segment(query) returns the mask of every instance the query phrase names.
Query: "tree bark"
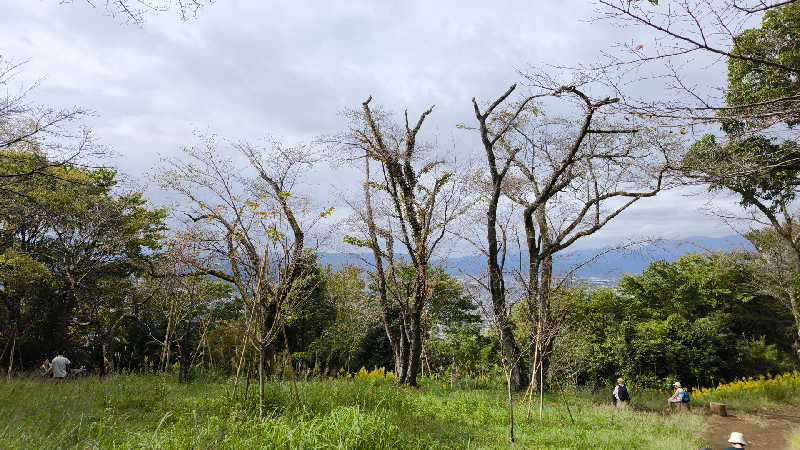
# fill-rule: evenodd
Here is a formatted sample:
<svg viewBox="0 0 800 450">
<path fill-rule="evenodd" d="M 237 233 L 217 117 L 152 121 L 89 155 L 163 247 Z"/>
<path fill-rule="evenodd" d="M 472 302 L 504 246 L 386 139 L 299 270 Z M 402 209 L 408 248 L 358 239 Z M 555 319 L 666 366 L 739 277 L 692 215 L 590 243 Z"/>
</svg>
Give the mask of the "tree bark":
<svg viewBox="0 0 800 450">
<path fill-rule="evenodd" d="M 259 416 L 263 417 L 265 404 L 264 400 L 265 386 L 265 380 L 267 368 L 267 346 L 262 340 L 259 343 Z M 263 339 L 263 332 L 259 337 Z"/>
<path fill-rule="evenodd" d="M 497 233 L 497 212 L 499 200 L 502 193 L 503 182 L 514 156 L 510 153 L 502 167 L 498 168 L 495 145 L 502 137 L 504 130 L 492 138 L 487 124 L 487 119 L 500 104 L 507 99 L 515 89 L 517 85 L 513 85 L 482 113 L 476 100 L 472 99 L 475 115 L 478 121 L 481 140 L 487 159 L 487 163 L 492 184 L 487 212 L 487 241 L 488 247 L 486 252 L 489 278 L 489 288 L 492 299 L 492 306 L 494 318 L 500 334 L 502 353 L 510 369 L 510 377 L 509 381 L 511 389 L 516 392 L 525 388 L 528 383 L 528 375 L 525 370 L 522 353 L 517 344 L 513 334 L 506 303 L 503 268 L 500 262 L 501 256 Z M 503 260 L 506 249 L 504 241 Z"/>
<path fill-rule="evenodd" d="M 488 252 L 489 284 L 492 301 L 492 305 L 496 323 L 499 330 L 503 354 L 510 368 L 510 387 L 515 393 L 522 390 L 528 385 L 528 376 L 526 372 L 521 352 L 515 340 L 507 309 L 503 273 L 498 261 L 499 255 L 499 247 L 496 228 L 497 203 L 500 195 L 500 188 L 498 184 L 487 214 L 487 234 L 489 247 Z"/>
<path fill-rule="evenodd" d="M 379 246 L 377 230 L 374 219 L 374 215 L 372 207 L 370 189 L 370 174 L 369 155 L 365 155 L 365 181 L 363 186 L 365 202 L 365 217 L 370 239 L 373 255 L 375 261 L 376 281 L 378 294 L 378 298 L 381 309 L 381 316 L 385 332 L 391 346 L 395 362 L 395 371 L 398 375 L 402 383 L 405 378 L 405 365 L 403 359 L 405 355 L 403 347 L 403 336 L 402 325 L 399 327 L 394 327 L 391 322 L 386 285 L 386 277 L 383 265 L 383 256 Z M 396 333 L 395 328 L 401 328 Z"/>
<path fill-rule="evenodd" d="M 552 255 L 546 255 L 542 261 L 540 270 L 541 278 L 538 284 L 537 301 L 537 322 L 536 331 L 540 362 L 539 366 L 541 371 L 540 379 L 546 380 L 549 372 L 550 362 L 550 357 L 553 348 L 556 335 L 555 331 L 553 327 L 550 302 L 552 282 Z"/>
<path fill-rule="evenodd" d="M 398 381 L 400 384 L 404 384 L 408 376 L 409 368 L 410 342 L 408 332 L 408 328 L 406 324 L 405 314 L 402 322 L 400 326 L 400 357 L 398 375 Z"/>
<path fill-rule="evenodd" d="M 422 333 L 421 315 L 422 311 L 421 303 L 417 306 L 415 299 L 415 305 L 412 311 L 411 318 L 411 343 L 408 374 L 406 381 L 407 384 L 413 387 L 418 386 L 417 378 L 421 368 Z M 420 302 L 424 300 L 419 299 Z"/>
<path fill-rule="evenodd" d="M 9 357 L 9 361 L 7 375 L 7 381 L 10 382 L 12 377 L 13 367 L 15 352 L 17 337 L 17 332 L 18 328 L 16 322 L 13 329 L 11 345 Z"/>
</svg>

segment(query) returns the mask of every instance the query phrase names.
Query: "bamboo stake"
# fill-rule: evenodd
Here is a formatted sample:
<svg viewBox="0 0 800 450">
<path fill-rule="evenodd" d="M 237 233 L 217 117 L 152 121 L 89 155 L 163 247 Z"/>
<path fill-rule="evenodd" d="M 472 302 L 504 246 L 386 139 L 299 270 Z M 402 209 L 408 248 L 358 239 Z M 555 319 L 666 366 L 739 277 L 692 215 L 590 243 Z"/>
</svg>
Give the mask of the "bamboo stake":
<svg viewBox="0 0 800 450">
<path fill-rule="evenodd" d="M 540 362 L 540 367 L 539 371 L 540 377 L 540 381 L 539 385 L 540 389 L 540 396 L 539 415 L 540 421 L 542 420 L 543 408 L 543 371 Z"/>
<path fill-rule="evenodd" d="M 571 421 L 574 426 L 575 422 L 575 421 L 571 413 L 571 411 L 568 403 L 565 397 L 565 395 L 562 388 L 560 384 L 560 382 L 556 381 L 557 385 L 561 394 L 562 399 L 565 405 L 570 417 Z"/>
</svg>

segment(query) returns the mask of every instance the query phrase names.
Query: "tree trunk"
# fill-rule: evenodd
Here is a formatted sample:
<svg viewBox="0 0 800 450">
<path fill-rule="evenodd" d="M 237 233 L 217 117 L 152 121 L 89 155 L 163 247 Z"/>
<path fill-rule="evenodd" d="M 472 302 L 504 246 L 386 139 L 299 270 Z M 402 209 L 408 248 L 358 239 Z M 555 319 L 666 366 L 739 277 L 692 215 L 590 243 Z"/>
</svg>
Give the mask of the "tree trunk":
<svg viewBox="0 0 800 450">
<path fill-rule="evenodd" d="M 192 355 L 191 334 L 193 330 L 188 320 L 184 323 L 184 333 L 181 340 L 180 351 L 180 361 L 179 382 L 188 382 L 190 375 L 192 361 L 191 363 Z"/>
<path fill-rule="evenodd" d="M 370 171 L 369 158 L 367 154 L 365 158 L 365 181 L 363 186 L 365 201 L 365 217 L 369 233 L 371 245 L 375 262 L 375 270 L 378 298 L 381 309 L 381 317 L 385 332 L 391 346 L 395 362 L 395 371 L 401 381 L 405 379 L 405 365 L 403 359 L 405 355 L 403 347 L 403 333 L 402 326 L 398 326 L 398 331 L 395 332 L 391 322 L 386 285 L 386 277 L 383 265 L 383 258 L 379 246 L 377 230 L 374 220 L 374 216 L 372 208 L 370 190 Z"/>
<path fill-rule="evenodd" d="M 411 349 L 408 328 L 406 325 L 406 319 L 404 314 L 400 327 L 400 356 L 398 376 L 398 382 L 402 384 L 406 383 L 408 377 L 409 371 Z"/>
<path fill-rule="evenodd" d="M 534 375 L 531 379 L 531 384 L 536 387 L 537 379 L 536 374 L 538 369 L 538 379 L 541 384 L 549 371 L 549 358 L 552 348 L 555 330 L 551 330 L 550 303 L 550 294 L 552 282 L 552 250 L 547 219 L 545 214 L 546 202 L 543 202 L 536 210 L 526 209 L 523 219 L 525 226 L 529 260 L 528 275 L 528 292 L 530 311 L 528 311 L 535 356 L 531 362 L 531 370 Z M 536 231 L 534 223 L 534 215 L 539 227 L 540 243 L 536 239 Z M 544 386 L 539 386 L 540 392 Z"/>
<path fill-rule="evenodd" d="M 504 282 L 502 270 L 498 262 L 499 254 L 499 247 L 496 229 L 496 217 L 497 199 L 490 205 L 488 215 L 488 237 L 489 249 L 488 253 L 489 285 L 492 298 L 492 304 L 495 321 L 500 333 L 501 347 L 506 363 L 510 369 L 510 384 L 512 391 L 517 392 L 522 390 L 528 385 L 528 378 L 524 365 L 522 353 L 517 345 L 509 318 L 506 302 Z M 499 187 L 497 196 L 499 197 Z"/>
<path fill-rule="evenodd" d="M 550 307 L 550 299 L 552 279 L 552 256 L 548 255 L 543 259 L 541 271 L 541 280 L 539 284 L 539 290 L 537 297 L 538 314 L 537 327 L 537 337 L 539 344 L 540 369 L 541 369 L 540 379 L 546 380 L 549 374 L 550 360 L 556 337 L 556 330 L 553 329 L 552 317 Z"/>
<path fill-rule="evenodd" d="M 248 364 L 246 368 L 245 367 L 246 377 L 246 385 L 244 394 L 243 399 L 243 404 L 247 404 L 246 403 L 249 393 L 249 391 L 251 375 L 252 370 L 251 369 L 251 364 Z"/>
<path fill-rule="evenodd" d="M 507 395 L 509 414 L 509 439 L 510 443 L 515 443 L 514 430 L 514 420 L 513 401 L 512 392 L 511 377 L 511 373 L 507 371 Z"/>
<path fill-rule="evenodd" d="M 790 306 L 791 312 L 795 322 L 795 327 L 796 335 L 799 342 L 800 340 L 800 310 L 798 309 L 796 297 L 794 290 L 791 286 L 788 291 L 789 295 Z"/>
<path fill-rule="evenodd" d="M 502 352 L 510 371 L 509 383 L 512 390 L 516 392 L 525 388 L 528 382 L 522 353 L 519 348 L 514 337 L 507 310 L 503 271 L 503 264 L 499 261 L 504 261 L 506 248 L 505 235 L 502 243 L 498 242 L 497 229 L 497 210 L 504 179 L 512 160 L 511 156 L 506 160 L 502 168 L 498 168 L 494 145 L 499 135 L 494 140 L 490 138 L 490 134 L 487 120 L 494 110 L 498 106 L 514 91 L 516 84 L 509 89 L 482 114 L 474 97 L 472 100 L 476 117 L 479 123 L 481 140 L 486 154 L 488 167 L 492 182 L 492 186 L 487 211 L 487 264 L 489 276 L 489 289 L 491 294 L 494 319 L 500 334 Z M 500 244 L 503 244 L 503 255 L 500 251 Z"/>
<path fill-rule="evenodd" d="M 107 342 L 104 342 L 101 347 L 102 358 L 103 362 L 102 363 L 103 365 L 101 371 L 101 376 L 107 376 L 111 369 L 111 365 L 110 361 L 108 357 L 108 346 Z"/>
<path fill-rule="evenodd" d="M 418 386 L 417 377 L 421 368 L 421 351 L 422 347 L 421 318 L 421 307 L 415 306 L 411 316 L 411 343 L 408 374 L 406 381 L 407 384 L 414 387 Z"/>
<path fill-rule="evenodd" d="M 169 344 L 171 337 L 173 325 L 173 315 L 170 313 L 168 317 L 168 322 L 166 327 L 164 340 L 162 344 L 162 351 L 160 359 L 159 368 L 162 372 L 166 372 L 168 368 L 169 362 Z"/>
<path fill-rule="evenodd" d="M 263 417 L 264 409 L 264 394 L 266 370 L 267 352 L 266 346 L 263 341 L 259 343 L 259 416 Z"/>
<path fill-rule="evenodd" d="M 14 360 L 15 352 L 17 337 L 17 327 L 16 322 L 13 329 L 9 360 L 7 376 L 7 381 L 10 382 L 12 377 L 13 366 Z"/>
<path fill-rule="evenodd" d="M 259 415 L 263 416 L 265 404 L 264 401 L 264 395 L 265 381 L 270 375 L 270 371 L 271 367 L 270 362 L 272 356 L 271 351 L 271 342 L 268 341 L 268 334 L 276 317 L 276 306 L 273 302 L 266 305 L 266 306 L 259 329 L 258 343 L 259 345 Z"/>
<path fill-rule="evenodd" d="M 505 302 L 505 297 L 504 288 L 499 288 L 496 292 L 501 293 L 497 296 L 493 288 L 492 294 L 493 308 L 496 324 L 500 333 L 501 346 L 502 352 L 510 371 L 510 384 L 512 391 L 517 392 L 522 390 L 528 385 L 528 377 L 524 365 L 522 354 L 518 346 L 514 337 Z"/>
</svg>

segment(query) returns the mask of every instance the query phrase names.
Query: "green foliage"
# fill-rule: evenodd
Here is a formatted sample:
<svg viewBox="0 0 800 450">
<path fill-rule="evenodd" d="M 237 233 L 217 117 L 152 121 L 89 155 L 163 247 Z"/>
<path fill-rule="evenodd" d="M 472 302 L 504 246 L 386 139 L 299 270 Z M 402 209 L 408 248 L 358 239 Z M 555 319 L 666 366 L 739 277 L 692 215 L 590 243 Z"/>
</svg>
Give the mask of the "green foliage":
<svg viewBox="0 0 800 450">
<path fill-rule="evenodd" d="M 800 181 L 797 162 L 800 151 L 796 142 L 786 138 L 786 133 L 774 133 L 769 136 L 761 132 L 779 122 L 791 127 L 799 122 L 796 96 L 800 93 L 800 28 L 796 27 L 800 19 L 800 4 L 794 2 L 767 10 L 760 27 L 746 30 L 734 38 L 731 53 L 736 56 L 728 58 L 727 109 L 721 111 L 722 128 L 726 135 L 724 142 L 720 142 L 712 135 L 707 135 L 695 143 L 684 161 L 686 170 L 709 182 L 712 188 L 724 188 L 739 194 L 741 203 L 744 207 L 755 206 L 771 220 L 782 215 L 776 213 L 789 206 L 795 199 L 795 191 Z"/>
<path fill-rule="evenodd" d="M 497 371 L 500 360 L 499 356 L 500 346 L 499 340 L 494 336 L 487 335 L 482 333 L 478 324 L 463 325 L 455 324 L 446 328 L 442 336 L 432 339 L 427 345 L 429 360 L 433 370 L 447 375 L 450 368 L 455 368 L 459 377 L 478 378 L 493 374 Z"/>
<path fill-rule="evenodd" d="M 800 72 L 800 29 L 797 25 L 800 21 L 800 4 L 795 2 L 768 11 L 763 15 L 761 27 L 746 30 L 734 38 L 731 53 L 742 58 L 728 58 L 728 86 L 727 101 L 730 106 L 750 105 L 796 95 L 800 93 L 800 84 L 797 79 Z M 786 123 L 791 126 L 799 122 L 800 118 L 790 116 Z M 765 64 L 760 61 L 767 61 L 776 65 Z M 766 116 L 761 122 L 770 121 Z"/>
<path fill-rule="evenodd" d="M 721 380 L 787 369 L 791 366 L 791 350 L 785 337 L 791 333 L 791 321 L 773 298 L 752 294 L 746 258 L 739 254 L 717 254 L 707 255 L 689 254 L 672 263 L 660 261 L 654 263 L 640 275 L 623 277 L 617 289 L 599 289 L 585 293 L 583 299 L 577 302 L 569 319 L 572 332 L 579 336 L 573 348 L 564 348 L 563 352 L 574 352 L 584 358 L 583 366 L 576 378 L 579 383 L 601 386 L 620 376 L 644 386 L 661 387 L 668 380 L 677 379 L 688 385 L 708 385 L 712 378 Z"/>
<path fill-rule="evenodd" d="M 331 207 L 321 212 L 320 215 L 321 218 L 330 217 L 332 216 L 335 209 L 335 207 Z"/>
<path fill-rule="evenodd" d="M 345 244 L 351 245 L 362 248 L 372 248 L 372 243 L 368 240 L 349 235 L 344 235 L 343 240 Z"/>
<path fill-rule="evenodd" d="M 781 206 L 791 203 L 796 195 L 796 189 L 800 182 L 800 173 L 790 165 L 800 152 L 796 141 L 784 141 L 779 143 L 762 136 L 751 136 L 733 140 L 724 145 L 718 144 L 714 135 L 708 134 L 693 144 L 684 162 L 688 170 L 704 172 L 711 181 L 710 185 L 712 189 L 727 189 L 740 195 L 740 204 L 746 207 L 762 204 L 774 214 L 778 213 Z M 770 170 L 754 172 L 748 168 L 753 166 L 774 167 Z"/>
<path fill-rule="evenodd" d="M 480 318 L 476 313 L 477 307 L 462 286 L 461 281 L 446 272 L 443 266 L 431 266 L 428 270 L 428 284 L 431 292 L 425 312 L 425 323 L 428 328 L 438 325 L 445 325 L 477 322 Z M 412 297 L 416 272 L 412 264 L 405 263 L 395 264 L 396 283 L 392 282 L 389 292 L 399 302 Z"/>
<path fill-rule="evenodd" d="M 333 309 L 333 321 L 324 330 L 319 337 L 311 346 L 318 360 L 325 361 L 327 366 L 336 365 L 341 366 L 360 367 L 387 366 L 392 358 L 369 361 L 358 354 L 360 349 L 367 341 L 374 342 L 374 339 L 368 339 L 372 330 L 382 333 L 379 321 L 379 311 L 375 300 L 366 290 L 365 271 L 358 266 L 346 265 L 334 272 L 327 268 L 326 274 L 327 294 Z M 370 348 L 366 353 L 371 356 L 385 352 Z"/>
<path fill-rule="evenodd" d="M 0 285 L 2 285 L 2 293 L 3 297 L 22 297 L 28 294 L 29 292 L 47 288 L 48 284 L 52 282 L 52 275 L 49 269 L 42 263 L 34 259 L 28 254 L 14 248 L 6 248 L 0 256 Z"/>
<path fill-rule="evenodd" d="M 32 168 L 40 169 L 33 175 L 13 178 L 3 186 L 7 194 L 0 196 L 0 252 L 5 286 L 0 307 L 0 330 L 11 329 L 13 320 L 25 332 L 20 337 L 20 354 L 25 355 L 20 368 L 37 366 L 58 348 L 79 348 L 89 350 L 83 354 L 73 354 L 77 363 L 89 363 L 101 340 L 108 339 L 112 329 L 123 320 L 133 296 L 135 277 L 147 270 L 153 254 L 159 247 L 164 226 L 165 210 L 150 208 L 140 192 L 127 192 L 117 189 L 116 171 L 104 169 L 88 169 L 67 164 L 53 164 L 35 149 L 20 150 L 11 149 L 2 151 L 9 163 L 0 167 L 0 175 L 23 172 Z M 0 331 L 0 346 L 8 343 L 9 335 Z"/>
<path fill-rule="evenodd" d="M 286 318 L 285 327 L 291 351 L 296 352 L 306 352 L 313 346 L 314 342 L 321 338 L 325 330 L 333 324 L 336 318 L 336 310 L 334 301 L 327 291 L 327 285 L 330 274 L 319 267 L 316 253 L 306 249 L 300 262 L 300 271 L 304 274 L 303 278 L 297 281 L 290 297 L 288 304 L 295 305 L 285 312 Z M 277 343 L 280 348 L 284 348 L 284 342 L 280 339 Z"/>
</svg>

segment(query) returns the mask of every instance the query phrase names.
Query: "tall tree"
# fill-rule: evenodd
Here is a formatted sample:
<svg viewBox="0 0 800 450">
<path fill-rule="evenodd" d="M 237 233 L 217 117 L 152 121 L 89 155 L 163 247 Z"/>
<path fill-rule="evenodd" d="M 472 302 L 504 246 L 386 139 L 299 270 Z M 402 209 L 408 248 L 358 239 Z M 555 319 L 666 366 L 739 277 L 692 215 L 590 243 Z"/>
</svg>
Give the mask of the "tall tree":
<svg viewBox="0 0 800 450">
<path fill-rule="evenodd" d="M 329 216 L 332 210 L 312 213 L 308 199 L 296 191 L 315 160 L 304 146 L 287 147 L 276 141 L 269 140 L 263 148 L 244 142 L 231 144 L 230 148 L 247 161 L 246 167 L 238 167 L 236 160 L 222 155 L 214 135 L 204 139 L 201 146 L 186 148 L 186 159 L 170 159 L 168 168 L 159 176 L 163 186 L 180 194 L 186 202 L 183 212 L 187 220 L 187 232 L 195 237 L 197 258 L 193 263 L 199 271 L 232 283 L 247 304 L 254 330 L 249 329 L 248 336 L 258 350 L 260 412 L 264 407 L 264 383 L 270 372 L 272 344 L 284 327 L 286 316 L 305 298 L 291 295 L 302 288 L 308 274 L 304 273 L 302 261 L 307 232 L 319 219 Z"/>
<path fill-rule="evenodd" d="M 492 310 L 499 331 L 503 354 L 511 369 L 510 374 L 511 389 L 515 391 L 523 389 L 529 382 L 527 373 L 522 360 L 522 353 L 515 340 L 507 308 L 504 267 L 507 245 L 506 239 L 498 240 L 498 208 L 501 198 L 505 179 L 519 149 L 511 147 L 505 137 L 521 114 L 529 111 L 534 97 L 527 97 L 509 111 L 500 108 L 517 87 L 513 84 L 510 88 L 482 111 L 474 97 L 472 101 L 482 145 L 486 154 L 490 183 L 486 214 L 487 222 L 487 247 L 480 250 L 487 256 L 489 281 L 488 285 L 491 296 Z"/>
<path fill-rule="evenodd" d="M 75 300 L 76 308 L 75 314 L 77 329 L 93 338 L 87 340 L 101 348 L 103 361 L 108 359 L 107 348 L 121 320 L 131 313 L 130 309 L 122 306 L 132 301 L 133 279 L 149 270 L 151 255 L 159 249 L 161 234 L 165 227 L 163 222 L 166 212 L 161 209 L 150 210 L 141 192 L 121 193 L 115 196 L 111 196 L 111 190 L 116 183 L 114 171 L 96 170 L 93 174 L 97 179 L 96 186 L 77 200 L 62 206 L 61 218 L 51 227 L 54 238 L 50 255 L 59 262 L 53 265 L 55 274 L 66 283 L 66 290 Z"/>
<path fill-rule="evenodd" d="M 747 221 L 752 231 L 747 235 L 762 253 L 762 258 L 772 259 L 778 265 L 772 275 L 783 274 L 785 287 L 792 287 L 795 274 L 800 273 L 800 236 L 793 210 L 800 184 L 800 152 L 796 126 L 800 119 L 800 89 L 797 81 L 800 74 L 800 30 L 796 25 L 800 19 L 800 2 L 786 2 L 781 4 L 769 4 L 761 18 L 761 26 L 744 30 L 733 36 L 733 47 L 727 56 L 728 84 L 726 91 L 726 107 L 717 111 L 723 133 L 708 133 L 694 144 L 685 158 L 684 169 L 690 181 L 707 184 L 713 190 L 732 192 L 736 195 L 744 213 L 734 213 L 734 218 Z M 781 295 L 795 314 L 791 296 Z M 770 229 L 769 234 L 758 231 L 765 228 Z"/>
<path fill-rule="evenodd" d="M 350 131 L 338 142 L 350 150 L 354 149 L 379 164 L 383 173 L 383 183 L 375 183 L 368 178 L 364 188 L 386 195 L 390 208 L 386 216 L 395 225 L 378 230 L 374 225 L 374 217 L 368 217 L 368 241 L 352 237 L 351 241 L 372 248 L 376 259 L 386 258 L 394 252 L 394 237 L 404 248 L 415 271 L 413 295 L 403 300 L 401 318 L 408 321 L 409 345 L 407 356 L 402 351 L 402 340 L 396 333 L 392 336 L 396 357 L 408 359 L 407 372 L 401 373 L 401 381 L 415 387 L 421 364 L 423 332 L 422 327 L 423 312 L 429 300 L 432 287 L 429 273 L 430 261 L 446 233 L 446 229 L 464 210 L 452 179 L 454 173 L 444 168 L 445 161 L 431 154 L 433 149 L 419 140 L 419 134 L 425 120 L 432 111 L 432 107 L 421 114 L 415 123 L 410 123 L 406 111 L 403 125 L 398 125 L 386 114 L 380 111 L 375 112 L 370 108 L 371 97 L 362 103 L 362 111 L 353 111 Z M 378 251 L 377 235 L 390 236 L 384 250 Z M 406 367 L 404 359 L 398 366 Z M 392 334 L 392 328 L 387 328 L 387 333 Z M 364 192 L 368 199 L 371 192 Z M 396 330 L 403 333 L 402 326 Z"/>
<path fill-rule="evenodd" d="M 794 344 L 795 351 L 800 359 L 800 257 L 796 244 L 800 230 L 792 226 L 792 222 L 787 222 L 777 229 L 770 226 L 748 232 L 745 236 L 757 248 L 757 255 L 752 262 L 751 267 L 754 278 L 754 290 L 759 293 L 770 296 L 781 302 L 792 317 L 795 329 Z M 793 233 L 792 239 L 787 238 L 784 233 Z"/>
<path fill-rule="evenodd" d="M 534 74 L 528 78 L 541 92 L 526 96 L 495 114 L 493 126 L 487 126 L 487 115 L 475 107 L 483 144 L 487 154 L 494 187 L 522 207 L 522 221 L 524 229 L 527 268 L 520 276 L 526 292 L 533 347 L 530 369 L 534 381 L 539 370 L 546 374 L 550 355 L 566 310 L 554 313 L 551 309 L 551 296 L 555 286 L 561 284 L 553 272 L 553 257 L 579 240 L 595 233 L 640 199 L 656 195 L 665 185 L 665 177 L 671 163 L 676 141 L 625 118 L 603 113 L 603 109 L 619 101 L 615 98 L 593 99 L 576 86 L 556 86 L 546 75 Z M 538 98 L 555 98 L 573 102 L 577 107 L 574 121 L 569 118 L 546 118 L 532 102 Z M 496 146 L 503 148 L 507 159 L 501 170 L 491 168 Z M 516 89 L 512 85 L 489 110 L 496 108 Z M 490 268 L 497 265 L 497 258 L 489 257 Z M 496 214 L 490 201 L 490 219 Z M 516 170 L 509 176 L 507 167 L 512 167 Z M 502 304 L 494 310 L 503 314 Z M 490 244 L 493 230 L 490 225 Z"/>
</svg>

